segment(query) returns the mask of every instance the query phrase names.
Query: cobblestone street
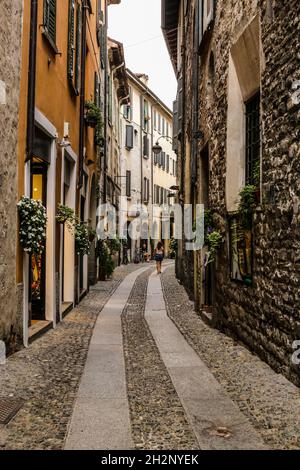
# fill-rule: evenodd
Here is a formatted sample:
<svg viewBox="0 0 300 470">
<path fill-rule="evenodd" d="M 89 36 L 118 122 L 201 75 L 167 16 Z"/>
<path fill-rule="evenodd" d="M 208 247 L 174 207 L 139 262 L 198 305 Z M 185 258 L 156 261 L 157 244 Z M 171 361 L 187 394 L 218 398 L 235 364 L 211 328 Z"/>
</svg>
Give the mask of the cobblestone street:
<svg viewBox="0 0 300 470">
<path fill-rule="evenodd" d="M 131 265 L 117 269 L 111 281 L 98 283 L 76 309 L 72 311 L 56 329 L 47 333 L 29 347 L 8 358 L 6 365 L 1 365 L 0 384 L 0 396 L 21 398 L 24 402 L 22 408 L 9 424 L 0 428 L 0 445 L 3 450 L 18 449 L 158 449 L 290 449 L 300 449 L 300 391 L 241 345 L 216 330 L 210 328 L 196 315 L 183 287 L 175 279 L 173 262 L 165 262 L 164 271 L 161 277 L 157 276 L 152 265 Z"/>
</svg>

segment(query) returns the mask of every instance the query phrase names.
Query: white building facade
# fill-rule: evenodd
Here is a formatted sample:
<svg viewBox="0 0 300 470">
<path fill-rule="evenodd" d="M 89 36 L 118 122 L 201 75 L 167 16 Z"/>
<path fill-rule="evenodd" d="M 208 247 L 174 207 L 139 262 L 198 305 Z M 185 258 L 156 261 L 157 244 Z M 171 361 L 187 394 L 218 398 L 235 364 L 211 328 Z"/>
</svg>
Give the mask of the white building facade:
<svg viewBox="0 0 300 470">
<path fill-rule="evenodd" d="M 169 252 L 169 239 L 172 235 L 173 224 L 171 224 L 170 236 L 163 240 L 161 212 L 161 205 L 168 205 L 172 204 L 172 198 L 168 197 L 171 192 L 170 188 L 177 185 L 176 171 L 177 167 L 177 157 L 172 148 L 172 125 L 173 115 L 170 109 L 148 88 L 148 76 L 141 74 L 135 74 L 127 69 L 127 75 L 130 91 L 130 104 L 122 107 L 122 146 L 121 159 L 122 187 L 121 193 L 129 208 L 127 224 L 137 228 L 136 233 L 133 237 L 128 237 L 127 249 L 130 261 L 136 261 L 140 252 L 145 251 L 151 256 L 157 241 L 164 241 L 166 256 Z M 157 140 L 163 151 L 158 156 L 153 153 L 152 149 Z"/>
</svg>

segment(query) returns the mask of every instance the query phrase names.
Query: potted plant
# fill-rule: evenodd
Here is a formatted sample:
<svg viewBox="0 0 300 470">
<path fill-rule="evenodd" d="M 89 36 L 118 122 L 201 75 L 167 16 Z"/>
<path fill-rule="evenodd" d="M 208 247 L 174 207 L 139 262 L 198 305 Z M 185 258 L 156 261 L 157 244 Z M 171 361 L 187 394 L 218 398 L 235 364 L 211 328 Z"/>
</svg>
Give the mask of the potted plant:
<svg viewBox="0 0 300 470">
<path fill-rule="evenodd" d="M 107 242 L 107 240 L 99 240 L 97 246 L 97 254 L 99 261 L 99 279 L 100 281 L 104 281 L 109 277 L 111 276 L 114 270 L 114 265 L 109 248 Z"/>
<path fill-rule="evenodd" d="M 76 249 L 76 253 L 79 255 L 87 255 L 91 252 L 90 251 L 89 229 L 86 223 L 82 222 L 75 225 L 75 235 Z"/>
<path fill-rule="evenodd" d="M 69 222 L 70 224 L 74 223 L 75 219 L 75 215 L 74 210 L 67 206 L 62 204 L 59 204 L 58 207 L 56 217 L 57 222 L 61 224 L 66 224 L 64 223 Z"/>
<path fill-rule="evenodd" d="M 102 123 L 101 111 L 99 107 L 92 101 L 88 101 L 86 102 L 85 103 L 85 118 L 86 124 L 90 127 L 95 128 L 101 121 Z"/>
<path fill-rule="evenodd" d="M 20 220 L 20 227 L 19 231 L 20 241 L 24 251 L 31 254 L 40 254 L 45 250 L 46 232 L 47 218 L 46 213 L 46 209 L 40 200 L 36 200 L 23 196 L 18 204 L 18 209 Z"/>
</svg>

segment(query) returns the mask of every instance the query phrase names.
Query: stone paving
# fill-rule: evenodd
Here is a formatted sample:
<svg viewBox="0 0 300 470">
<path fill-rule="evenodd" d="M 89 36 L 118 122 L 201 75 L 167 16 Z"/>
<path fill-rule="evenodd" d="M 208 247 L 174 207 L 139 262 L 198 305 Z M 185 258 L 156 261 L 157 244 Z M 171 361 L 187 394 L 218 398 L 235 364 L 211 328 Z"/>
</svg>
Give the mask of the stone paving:
<svg viewBox="0 0 300 470">
<path fill-rule="evenodd" d="M 24 349 L 9 358 L 4 366 L 0 366 L 0 396 L 14 396 L 24 400 L 24 406 L 8 425 L 0 427 L 0 450 L 18 449 L 53 450 L 76 447 L 99 449 L 120 448 L 163 449 L 249 448 L 300 449 L 300 390 L 274 371 L 244 347 L 218 331 L 207 326 L 194 311 L 192 303 L 174 276 L 174 267 L 167 268 L 168 263 L 164 263 L 165 272 L 160 276 L 153 274 L 154 265 L 131 265 L 117 269 L 112 280 L 93 287 L 87 297 L 58 326 L 34 342 L 28 349 Z M 212 416 L 222 424 L 223 410 L 216 405 L 218 401 L 226 404 L 224 417 L 237 422 L 238 430 L 232 434 L 224 426 L 212 428 L 206 426 Z M 73 422 L 72 440 L 65 441 Z M 204 407 L 206 394 L 209 394 L 208 408 Z M 116 327 L 118 332 L 110 331 Z"/>
<path fill-rule="evenodd" d="M 219 331 L 207 326 L 194 311 L 193 304 L 189 299 L 184 289 L 174 277 L 174 268 L 170 268 L 162 276 L 162 281 L 165 299 L 168 309 L 168 314 L 193 348 L 210 369 L 221 385 L 260 434 L 268 447 L 274 449 L 300 449 L 300 390 L 283 376 L 276 373 L 266 364 L 242 345 L 237 343 Z"/>
<path fill-rule="evenodd" d="M 17 449 L 50 450 L 63 448 L 65 437 L 72 412 L 78 386 L 84 367 L 94 325 L 99 313 L 110 296 L 127 274 L 139 267 L 135 265 L 129 265 L 117 269 L 112 280 L 96 285 L 84 300 L 60 323 L 56 329 L 50 331 L 37 340 L 29 347 L 9 357 L 5 365 L 0 365 L 0 396 L 14 396 L 24 400 L 24 406 L 12 421 L 7 426 L 0 426 L 0 449 L 4 450 Z"/>
<path fill-rule="evenodd" d="M 127 377 L 127 383 L 128 397 L 131 414 L 132 437 L 136 448 L 141 450 L 150 449 L 161 450 L 176 449 L 180 450 L 197 449 L 198 445 L 196 438 L 190 427 L 183 408 L 175 390 L 165 365 L 161 358 L 157 347 L 144 317 L 144 312 L 147 290 L 148 278 L 153 269 L 140 275 L 136 281 L 130 297 L 122 316 L 124 348 Z"/>
</svg>

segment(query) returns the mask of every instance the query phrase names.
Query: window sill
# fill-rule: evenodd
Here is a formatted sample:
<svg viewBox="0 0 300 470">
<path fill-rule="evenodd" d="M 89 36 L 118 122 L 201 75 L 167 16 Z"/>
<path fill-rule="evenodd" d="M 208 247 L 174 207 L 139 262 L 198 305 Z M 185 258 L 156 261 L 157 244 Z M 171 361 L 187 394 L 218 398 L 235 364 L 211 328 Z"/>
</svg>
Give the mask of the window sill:
<svg viewBox="0 0 300 470">
<path fill-rule="evenodd" d="M 43 37 L 46 41 L 50 47 L 52 51 L 55 55 L 62 55 L 59 51 L 56 45 L 50 36 L 45 28 L 43 26 L 42 31 L 42 33 Z"/>
</svg>

